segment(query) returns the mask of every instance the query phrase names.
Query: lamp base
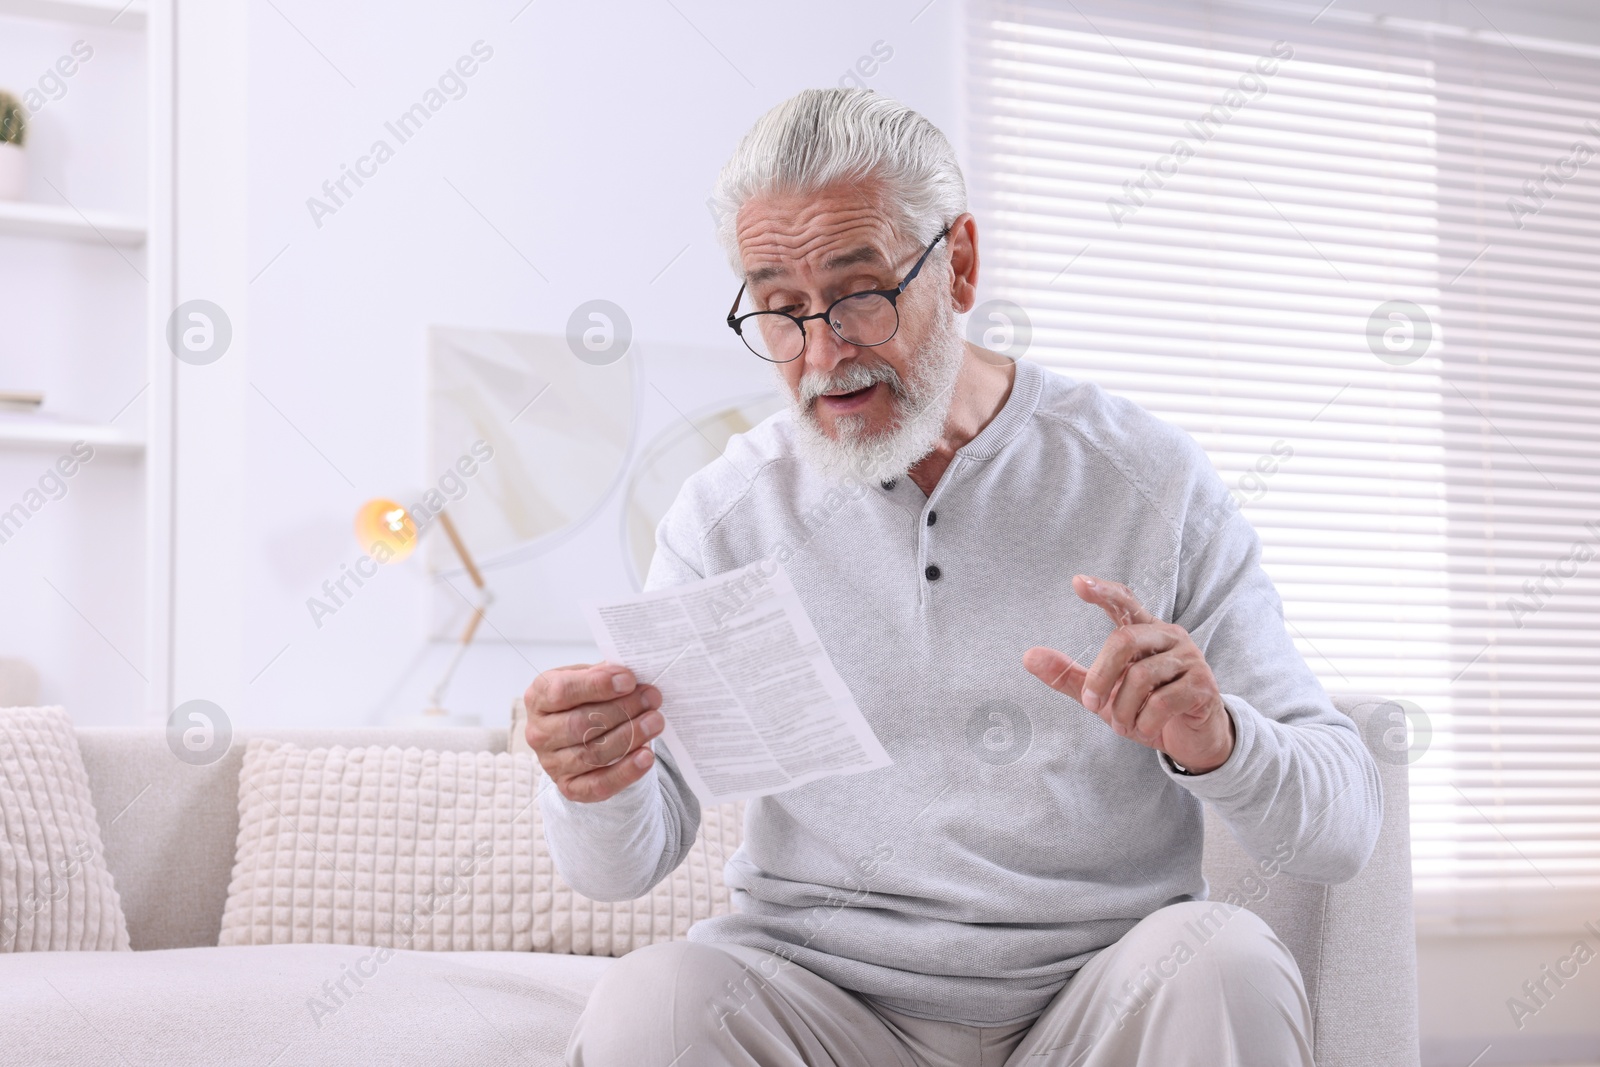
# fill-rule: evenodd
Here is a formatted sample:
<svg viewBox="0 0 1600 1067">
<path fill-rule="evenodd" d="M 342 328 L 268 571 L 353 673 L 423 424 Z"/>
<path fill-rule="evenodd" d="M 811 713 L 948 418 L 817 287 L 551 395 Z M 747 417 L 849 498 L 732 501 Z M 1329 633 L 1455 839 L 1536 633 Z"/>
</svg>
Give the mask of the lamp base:
<svg viewBox="0 0 1600 1067">
<path fill-rule="evenodd" d="M 478 727 L 483 725 L 480 715 L 455 714 L 441 707 L 430 707 L 419 713 L 402 717 L 394 722 L 395 726 L 407 728 L 458 727 Z"/>
</svg>

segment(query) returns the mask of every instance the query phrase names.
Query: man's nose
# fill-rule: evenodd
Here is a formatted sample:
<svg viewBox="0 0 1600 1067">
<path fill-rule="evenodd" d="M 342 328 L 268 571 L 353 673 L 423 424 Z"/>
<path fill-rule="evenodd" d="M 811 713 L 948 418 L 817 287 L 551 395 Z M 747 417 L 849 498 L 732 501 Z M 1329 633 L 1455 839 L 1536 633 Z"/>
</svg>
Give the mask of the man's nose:
<svg viewBox="0 0 1600 1067">
<path fill-rule="evenodd" d="M 809 335 L 806 346 L 805 361 L 808 370 L 831 374 L 840 362 L 860 355 L 858 347 L 842 339 L 824 319 L 815 319 L 806 324 Z"/>
</svg>

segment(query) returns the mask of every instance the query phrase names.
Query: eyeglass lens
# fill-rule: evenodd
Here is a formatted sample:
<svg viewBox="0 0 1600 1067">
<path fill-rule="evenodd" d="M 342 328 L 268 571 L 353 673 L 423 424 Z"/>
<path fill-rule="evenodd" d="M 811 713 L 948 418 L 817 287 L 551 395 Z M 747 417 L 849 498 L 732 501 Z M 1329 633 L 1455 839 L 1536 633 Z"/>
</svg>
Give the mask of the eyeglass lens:
<svg viewBox="0 0 1600 1067">
<path fill-rule="evenodd" d="M 855 345 L 872 346 L 884 343 L 894 336 L 898 323 L 895 304 L 882 294 L 871 292 L 847 296 L 830 308 L 829 325 L 842 340 Z M 800 324 L 788 316 L 777 312 L 755 314 L 742 322 L 741 336 L 751 351 L 762 358 L 777 362 L 786 362 L 798 357 L 804 348 L 805 338 Z"/>
</svg>

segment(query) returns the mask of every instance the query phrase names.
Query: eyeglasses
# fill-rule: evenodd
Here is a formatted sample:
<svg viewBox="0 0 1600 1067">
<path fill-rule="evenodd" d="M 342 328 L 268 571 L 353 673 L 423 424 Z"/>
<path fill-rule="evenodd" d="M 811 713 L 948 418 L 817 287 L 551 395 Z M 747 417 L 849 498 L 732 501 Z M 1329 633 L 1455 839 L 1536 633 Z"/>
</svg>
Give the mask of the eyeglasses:
<svg viewBox="0 0 1600 1067">
<path fill-rule="evenodd" d="M 916 277 L 934 248 L 950 232 L 947 226 L 935 237 L 903 280 L 895 288 L 857 292 L 838 298 L 823 312 L 806 316 L 795 316 L 782 311 L 756 311 L 741 316 L 735 315 L 747 287 L 742 285 L 727 316 L 727 323 L 753 353 L 765 360 L 776 363 L 790 362 L 803 354 L 807 343 L 806 321 L 822 318 L 844 342 L 861 347 L 873 347 L 886 343 L 896 335 L 899 323 L 897 300 Z"/>
</svg>

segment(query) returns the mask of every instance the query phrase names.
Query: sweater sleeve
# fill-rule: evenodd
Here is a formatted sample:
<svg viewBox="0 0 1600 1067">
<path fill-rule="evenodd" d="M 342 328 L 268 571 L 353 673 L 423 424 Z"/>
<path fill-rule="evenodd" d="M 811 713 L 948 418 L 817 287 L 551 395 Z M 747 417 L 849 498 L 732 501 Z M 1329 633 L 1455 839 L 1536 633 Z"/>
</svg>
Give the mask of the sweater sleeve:
<svg viewBox="0 0 1600 1067">
<path fill-rule="evenodd" d="M 567 800 L 547 777 L 538 795 L 546 840 L 555 868 L 577 892 L 596 901 L 620 901 L 641 898 L 682 863 L 694 842 L 700 823 L 700 805 L 659 736 L 651 744 L 656 760 L 640 779 L 602 802 L 584 803 Z M 646 591 L 674 586 L 703 576 L 675 547 L 675 507 L 657 529 L 657 548 L 645 585 Z M 661 713 L 669 717 L 673 709 L 664 706 Z"/>
<path fill-rule="evenodd" d="M 1235 729 L 1236 744 L 1227 761 L 1207 774 L 1181 775 L 1157 753 L 1158 764 L 1172 779 L 1214 806 L 1249 854 L 1260 863 L 1272 857 L 1285 872 L 1308 881 L 1332 885 L 1352 878 L 1364 866 L 1375 847 L 1382 821 L 1383 799 L 1377 766 L 1353 721 L 1338 711 L 1290 638 L 1278 592 L 1260 565 L 1260 540 L 1203 452 L 1191 438 L 1196 473 L 1183 526 L 1173 619 L 1190 633 L 1213 672 Z"/>
</svg>

